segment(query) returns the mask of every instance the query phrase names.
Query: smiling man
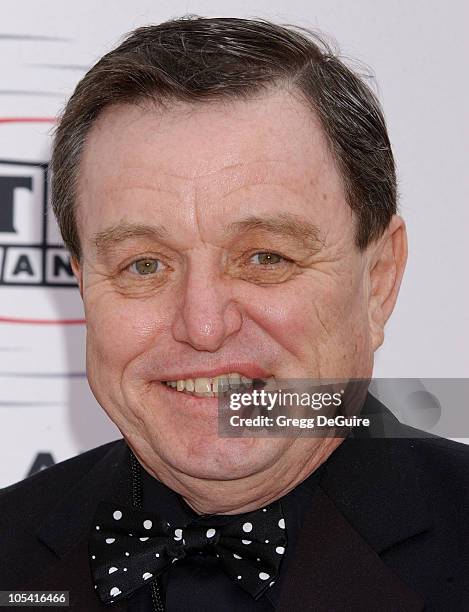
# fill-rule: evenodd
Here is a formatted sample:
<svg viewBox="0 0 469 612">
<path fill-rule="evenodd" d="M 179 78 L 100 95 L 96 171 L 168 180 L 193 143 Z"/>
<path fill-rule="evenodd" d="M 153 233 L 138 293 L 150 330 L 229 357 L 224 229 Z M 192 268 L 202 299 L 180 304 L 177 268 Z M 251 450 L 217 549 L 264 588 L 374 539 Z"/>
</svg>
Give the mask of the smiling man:
<svg viewBox="0 0 469 612">
<path fill-rule="evenodd" d="M 87 137 L 78 185 L 77 221 L 83 255 L 73 263 L 86 307 L 89 380 L 98 400 L 124 434 L 147 470 L 182 495 L 197 512 L 245 512 L 268 502 L 294 487 L 321 463 L 338 442 L 337 438 L 311 453 L 318 440 L 218 437 L 218 398 L 199 398 L 193 393 L 210 391 L 209 379 L 236 373 L 247 378 L 369 377 L 372 349 L 379 346 L 382 303 L 368 304 L 366 278 L 373 257 L 387 258 L 380 267 L 395 265 L 398 270 L 386 289 L 391 294 L 400 280 L 405 254 L 404 222 L 395 216 L 376 253 L 364 257 L 354 246 L 355 230 L 351 213 L 319 123 L 300 99 L 283 88 L 256 95 L 252 100 L 178 106 L 164 112 L 151 104 L 120 104 L 104 110 Z M 163 384 L 186 380 L 183 392 Z M 367 326 L 375 318 L 372 336 Z"/>
<path fill-rule="evenodd" d="M 367 380 L 372 376 L 374 351 L 383 343 L 384 327 L 394 308 L 407 257 L 406 228 L 396 209 L 396 183 L 393 157 L 380 107 L 371 91 L 314 34 L 261 21 L 191 17 L 138 29 L 87 72 L 70 99 L 56 133 L 53 155 L 53 205 L 85 306 L 87 329 L 87 374 L 95 398 L 122 432 L 123 439 L 64 462 L 4 491 L 0 499 L 8 547 L 1 588 L 68 590 L 73 610 L 253 610 L 464 610 L 465 561 L 457 543 L 463 538 L 468 478 L 466 447 L 440 439 L 407 440 L 411 433 L 369 394 L 361 411 L 387 419 L 393 434 L 387 439 L 355 439 L 351 436 L 221 436 L 219 430 L 219 395 L 222 389 L 271 384 L 280 379 Z M 452 486 L 457 479 L 460 492 L 457 505 Z"/>
</svg>

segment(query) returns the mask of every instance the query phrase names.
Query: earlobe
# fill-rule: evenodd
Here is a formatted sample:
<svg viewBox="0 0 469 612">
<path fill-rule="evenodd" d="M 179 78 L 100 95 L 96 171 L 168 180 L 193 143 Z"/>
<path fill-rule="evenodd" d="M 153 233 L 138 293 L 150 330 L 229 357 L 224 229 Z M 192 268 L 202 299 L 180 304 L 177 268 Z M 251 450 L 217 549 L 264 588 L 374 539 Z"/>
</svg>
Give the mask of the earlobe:
<svg viewBox="0 0 469 612">
<path fill-rule="evenodd" d="M 71 265 L 73 273 L 77 281 L 79 289 L 80 294 L 83 300 L 83 281 L 82 268 L 79 261 L 74 257 L 72 256 L 70 260 Z"/>
<path fill-rule="evenodd" d="M 394 308 L 397 298 L 407 259 L 407 239 L 405 223 L 400 216 L 394 215 L 384 234 L 378 241 L 373 252 L 369 267 L 370 289 L 368 305 L 370 330 L 372 339 L 373 349 L 376 350 L 382 343 L 384 339 L 384 327 Z"/>
</svg>

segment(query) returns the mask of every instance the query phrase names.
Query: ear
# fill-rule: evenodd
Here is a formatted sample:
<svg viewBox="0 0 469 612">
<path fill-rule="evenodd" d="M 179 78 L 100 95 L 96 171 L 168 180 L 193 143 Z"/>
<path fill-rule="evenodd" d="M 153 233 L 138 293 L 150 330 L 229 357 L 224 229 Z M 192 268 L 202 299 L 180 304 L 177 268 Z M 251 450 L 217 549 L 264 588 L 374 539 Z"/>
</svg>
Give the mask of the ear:
<svg viewBox="0 0 469 612">
<path fill-rule="evenodd" d="M 384 341 L 384 327 L 394 308 L 398 294 L 407 259 L 407 234 L 404 220 L 399 215 L 394 215 L 385 232 L 375 245 L 372 251 L 369 270 L 370 290 L 368 305 L 369 322 L 372 344 L 374 352 Z"/>
<path fill-rule="evenodd" d="M 79 291 L 82 298 L 83 300 L 83 277 L 82 268 L 79 261 L 74 257 L 72 256 L 70 260 L 73 273 L 78 283 Z"/>
</svg>

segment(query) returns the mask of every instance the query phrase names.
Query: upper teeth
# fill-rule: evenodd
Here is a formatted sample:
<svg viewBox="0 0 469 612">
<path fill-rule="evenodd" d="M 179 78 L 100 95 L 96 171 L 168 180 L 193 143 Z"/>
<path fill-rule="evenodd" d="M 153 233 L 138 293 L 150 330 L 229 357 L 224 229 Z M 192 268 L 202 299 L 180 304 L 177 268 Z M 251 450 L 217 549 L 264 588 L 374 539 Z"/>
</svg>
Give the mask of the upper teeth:
<svg viewBox="0 0 469 612">
<path fill-rule="evenodd" d="M 203 394 L 208 394 L 226 391 L 231 388 L 235 388 L 242 384 L 249 385 L 252 383 L 252 379 L 243 376 L 235 372 L 234 373 L 224 374 L 214 377 L 209 378 L 205 377 L 196 378 L 182 379 L 175 381 L 167 381 L 165 384 L 177 389 L 179 391 L 193 392 Z"/>
</svg>

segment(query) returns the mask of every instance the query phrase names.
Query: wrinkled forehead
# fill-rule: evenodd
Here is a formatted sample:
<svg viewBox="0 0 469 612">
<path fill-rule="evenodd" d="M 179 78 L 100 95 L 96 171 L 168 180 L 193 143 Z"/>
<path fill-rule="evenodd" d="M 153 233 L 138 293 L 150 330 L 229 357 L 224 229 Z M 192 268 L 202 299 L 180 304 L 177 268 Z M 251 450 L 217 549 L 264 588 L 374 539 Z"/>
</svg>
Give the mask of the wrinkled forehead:
<svg viewBox="0 0 469 612">
<path fill-rule="evenodd" d="M 169 110 L 163 110 L 147 105 L 118 105 L 105 109 L 88 135 L 80 168 L 78 191 L 78 222 L 85 216 L 94 227 L 105 219 L 108 224 L 123 219 L 146 222 L 151 214 L 174 218 L 204 216 L 209 221 L 216 214 L 227 219 L 238 211 L 246 214 L 248 210 L 264 215 L 273 210 L 289 209 L 294 213 L 309 212 L 309 216 L 325 217 L 319 224 L 325 225 L 346 208 L 343 186 L 320 124 L 314 113 L 295 97 L 284 92 L 276 92 L 271 95 L 244 101 L 177 106 Z"/>
<path fill-rule="evenodd" d="M 93 181 L 96 185 L 119 180 L 124 170 L 129 177 L 142 178 L 153 177 L 161 183 L 163 175 L 165 181 L 177 183 L 185 180 L 202 189 L 215 181 L 222 190 L 230 180 L 234 187 L 241 181 L 268 181 L 274 179 L 297 182 L 302 179 L 317 183 L 321 177 L 329 179 L 338 174 L 324 133 L 316 114 L 298 97 L 282 90 L 247 100 L 221 101 L 199 104 L 178 103 L 165 109 L 149 103 L 116 105 L 106 108 L 97 119 L 86 139 L 79 176 L 80 187 Z"/>
</svg>

